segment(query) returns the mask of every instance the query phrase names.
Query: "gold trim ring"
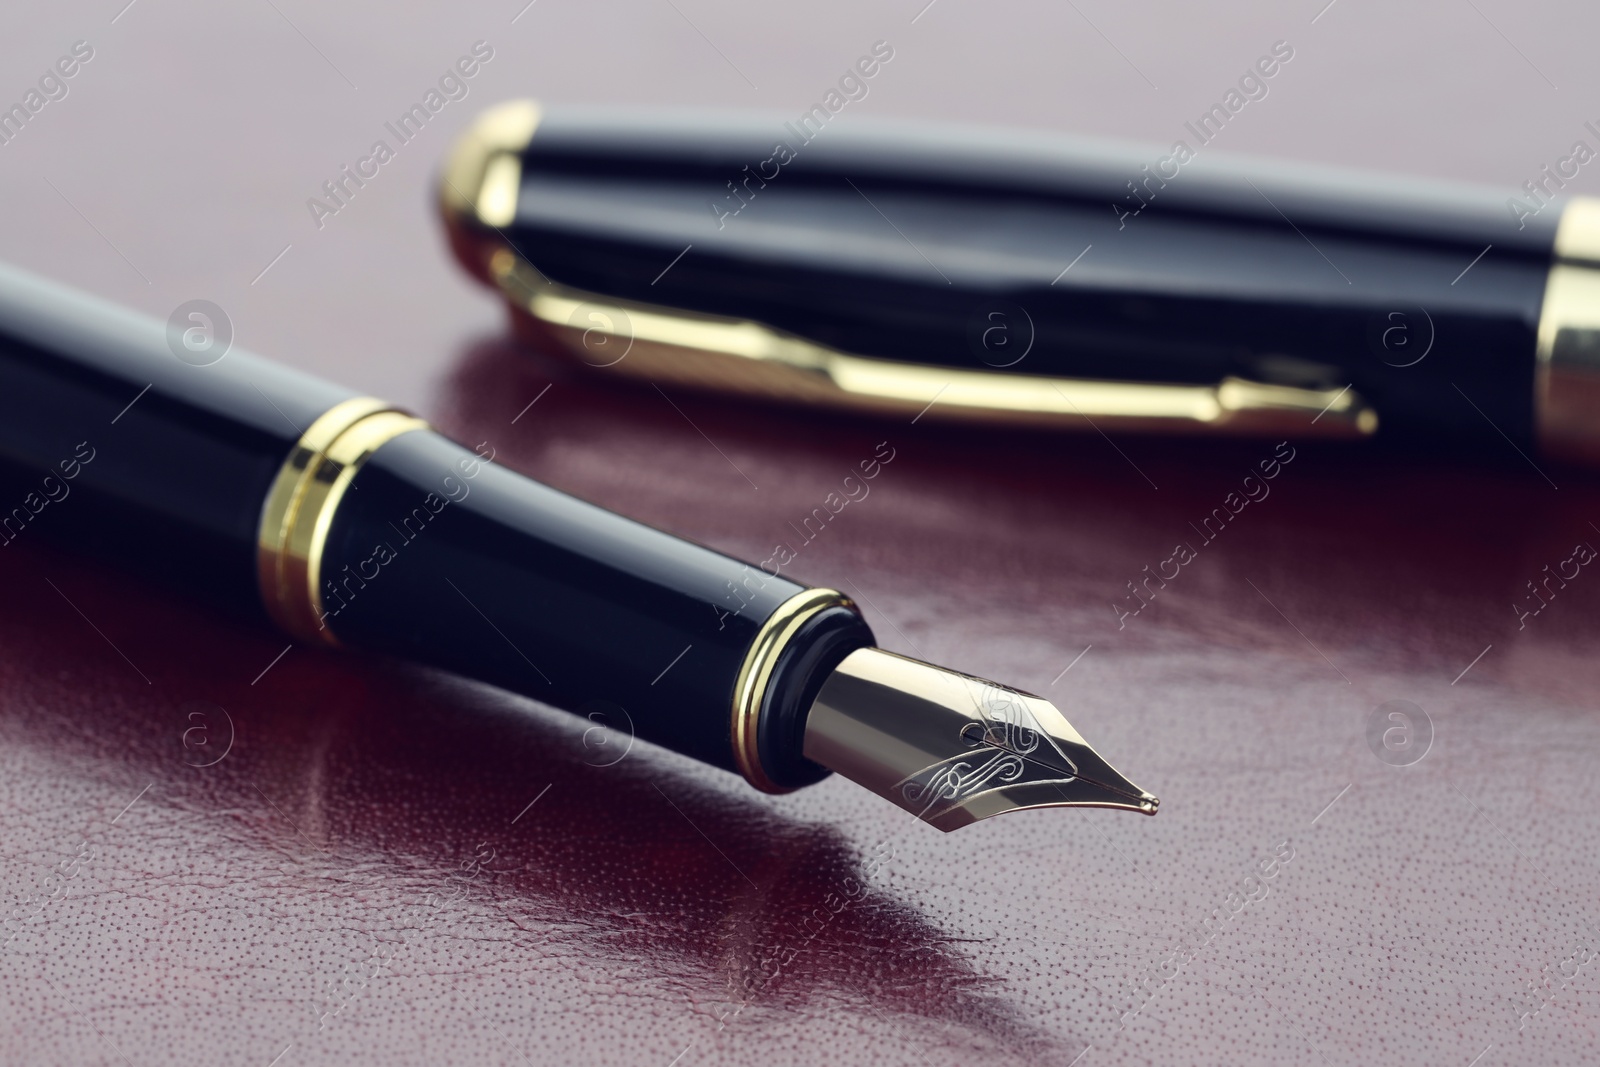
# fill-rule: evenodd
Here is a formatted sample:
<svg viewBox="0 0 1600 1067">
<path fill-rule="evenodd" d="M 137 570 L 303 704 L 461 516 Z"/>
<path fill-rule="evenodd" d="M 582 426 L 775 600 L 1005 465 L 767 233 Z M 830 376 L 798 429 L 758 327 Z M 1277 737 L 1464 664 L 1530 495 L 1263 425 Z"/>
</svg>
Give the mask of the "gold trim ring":
<svg viewBox="0 0 1600 1067">
<path fill-rule="evenodd" d="M 1568 201 L 1560 217 L 1538 327 L 1534 408 L 1536 437 L 1545 453 L 1568 460 L 1593 463 L 1600 460 L 1600 199 L 1578 196 Z"/>
<path fill-rule="evenodd" d="M 379 447 L 403 433 L 428 428 L 427 423 L 380 400 L 359 396 L 339 403 L 315 420 L 300 438 L 279 471 L 265 501 L 258 531 L 258 582 L 268 616 L 296 639 L 335 645 L 339 642 L 324 620 L 321 592 L 322 557 L 337 508 L 360 467 Z"/>
<path fill-rule="evenodd" d="M 783 793 L 791 791 L 772 782 L 765 772 L 760 759 L 757 728 L 764 697 L 781 653 L 803 625 L 822 611 L 838 606 L 853 607 L 853 602 L 841 592 L 825 588 L 812 588 L 798 594 L 781 604 L 761 626 L 751 644 L 736 680 L 732 712 L 732 745 L 735 763 L 741 773 L 752 786 L 766 793 Z"/>
</svg>

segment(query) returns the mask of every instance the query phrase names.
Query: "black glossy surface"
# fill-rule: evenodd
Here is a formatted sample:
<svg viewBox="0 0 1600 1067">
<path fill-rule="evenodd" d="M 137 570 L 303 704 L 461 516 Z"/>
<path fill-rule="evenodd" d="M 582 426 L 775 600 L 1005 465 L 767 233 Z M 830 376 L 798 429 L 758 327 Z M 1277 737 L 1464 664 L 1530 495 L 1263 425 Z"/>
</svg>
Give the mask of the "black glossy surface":
<svg viewBox="0 0 1600 1067">
<path fill-rule="evenodd" d="M 1192 158 L 1182 165 L 1165 149 L 931 127 L 882 125 L 855 118 L 813 133 L 776 118 L 556 107 L 548 110 L 525 157 L 518 217 L 505 233 L 550 278 L 579 288 L 692 310 L 752 318 L 857 354 L 972 368 L 1010 364 L 1014 372 L 1128 380 L 1214 383 L 1227 375 L 1316 388 L 1352 385 L 1378 409 L 1386 432 L 1481 431 L 1484 414 L 1518 440 L 1529 437 L 1535 332 L 1556 220 L 1547 212 L 1520 228 L 1499 192 L 1231 159 L 1191 135 Z"/>
<path fill-rule="evenodd" d="M 334 521 L 324 559 L 326 621 L 341 641 L 440 666 L 593 718 L 595 725 L 633 734 L 720 767 L 733 769 L 730 735 L 733 684 L 759 624 L 803 587 L 736 560 L 606 511 L 511 472 L 430 431 L 404 434 L 382 447 L 359 472 Z"/>
<path fill-rule="evenodd" d="M 494 464 L 432 432 L 415 432 L 389 443 L 360 473 L 337 514 L 324 560 L 330 626 L 346 642 L 427 662 L 593 717 L 595 726 L 642 737 L 731 770 L 730 715 L 734 680 L 758 626 L 802 586 L 550 489 Z M 179 359 L 169 346 L 167 326 L 0 265 L 0 549 L 25 538 L 63 540 L 250 614 L 262 616 L 256 573 L 257 526 L 271 482 L 305 427 L 348 392 L 236 351 L 202 367 Z M 793 684 L 772 700 L 786 724 L 810 706 L 803 694 L 821 684 L 789 666 Z M 836 625 L 795 647 L 808 665 L 839 639 Z M 862 644 L 872 635 L 852 612 L 844 626 Z"/>
<path fill-rule="evenodd" d="M 346 390 L 233 350 L 204 367 L 180 360 L 168 345 L 168 326 L 0 263 L 0 492 L 0 546 L 35 537 L 66 540 L 250 613 L 261 613 L 255 574 L 255 545 L 261 508 L 272 479 L 305 425 L 349 394 Z"/>
</svg>

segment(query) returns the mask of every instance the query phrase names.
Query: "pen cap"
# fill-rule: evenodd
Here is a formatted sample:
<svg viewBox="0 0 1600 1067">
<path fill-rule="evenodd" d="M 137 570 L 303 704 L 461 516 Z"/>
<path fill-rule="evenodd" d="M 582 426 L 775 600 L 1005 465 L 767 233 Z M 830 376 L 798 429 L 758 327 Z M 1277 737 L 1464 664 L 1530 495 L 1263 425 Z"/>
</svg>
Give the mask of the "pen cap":
<svg viewBox="0 0 1600 1067">
<path fill-rule="evenodd" d="M 1362 438 L 1384 428 L 1427 434 L 1478 433 L 1485 415 L 1517 441 L 1532 437 L 1535 342 L 1556 224 L 1551 212 L 1510 225 L 1502 192 L 1227 158 L 1206 125 L 1180 149 L 901 123 L 814 108 L 798 116 L 541 106 L 521 101 L 487 111 L 449 157 L 440 182 L 441 207 L 456 255 L 471 272 L 506 295 L 520 330 L 596 371 L 809 404 L 937 419 L 1170 433 Z"/>
</svg>

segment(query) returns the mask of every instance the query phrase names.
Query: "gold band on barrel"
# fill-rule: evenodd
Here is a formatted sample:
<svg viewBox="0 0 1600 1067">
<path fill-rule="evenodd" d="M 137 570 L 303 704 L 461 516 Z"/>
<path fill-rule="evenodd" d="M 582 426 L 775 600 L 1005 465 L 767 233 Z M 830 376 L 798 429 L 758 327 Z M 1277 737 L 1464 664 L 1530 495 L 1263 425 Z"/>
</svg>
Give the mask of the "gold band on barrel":
<svg viewBox="0 0 1600 1067">
<path fill-rule="evenodd" d="M 782 652 L 803 625 L 820 612 L 838 606 L 853 607 L 852 601 L 839 591 L 813 587 L 782 603 L 761 626 L 751 644 L 736 680 L 732 712 L 732 745 L 736 766 L 748 782 L 766 793 L 781 793 L 791 791 L 772 782 L 761 764 L 758 743 L 758 722 L 767 688 Z"/>
<path fill-rule="evenodd" d="M 316 419 L 300 438 L 279 471 L 265 501 L 258 530 L 258 583 L 268 616 L 296 639 L 336 645 L 340 642 L 325 623 L 320 589 L 322 556 L 337 508 L 363 462 L 381 446 L 403 433 L 428 428 L 425 422 L 378 399 L 359 397 L 341 402 Z"/>
</svg>

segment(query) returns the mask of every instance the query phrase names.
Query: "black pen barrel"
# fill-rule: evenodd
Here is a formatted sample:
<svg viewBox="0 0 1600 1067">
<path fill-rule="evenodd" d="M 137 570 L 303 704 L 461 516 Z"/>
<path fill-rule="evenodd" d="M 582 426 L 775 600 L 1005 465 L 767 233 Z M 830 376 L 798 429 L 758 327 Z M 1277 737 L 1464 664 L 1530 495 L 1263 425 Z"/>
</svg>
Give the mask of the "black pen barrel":
<svg viewBox="0 0 1600 1067">
<path fill-rule="evenodd" d="M 231 329 L 214 308 L 197 310 L 170 326 L 0 263 L 0 489 L 0 547 L 35 538 L 62 539 L 250 613 L 261 614 L 255 578 L 260 509 L 276 474 L 302 432 L 322 411 L 351 396 L 350 391 L 228 348 Z"/>
<path fill-rule="evenodd" d="M 874 641 L 850 602 L 585 503 L 504 468 L 488 444 L 465 449 L 392 407 L 238 351 L 203 343 L 227 335 L 215 309 L 165 325 L 0 265 L 0 493 L 0 551 L 31 536 L 67 541 L 275 622 L 302 641 L 368 649 L 438 666 L 591 717 L 594 725 L 653 741 L 776 790 L 809 784 L 828 772 L 801 755 L 805 717 L 826 675 L 849 653 Z"/>
<path fill-rule="evenodd" d="M 402 434 L 376 452 L 362 467 L 335 518 L 323 559 L 325 621 L 341 641 L 445 667 L 584 715 L 611 730 L 626 731 L 724 769 L 738 770 L 730 734 L 731 712 L 740 671 L 764 622 L 806 589 L 793 581 L 604 510 L 511 472 L 495 462 L 488 443 L 471 450 L 429 431 Z M 849 651 L 873 641 L 855 611 L 839 606 L 820 615 L 800 647 L 837 646 L 828 670 Z M 766 756 L 776 784 L 793 786 L 821 775 L 800 760 L 798 733 Z M 797 731 L 811 702 L 797 696 L 772 714 Z"/>
</svg>

